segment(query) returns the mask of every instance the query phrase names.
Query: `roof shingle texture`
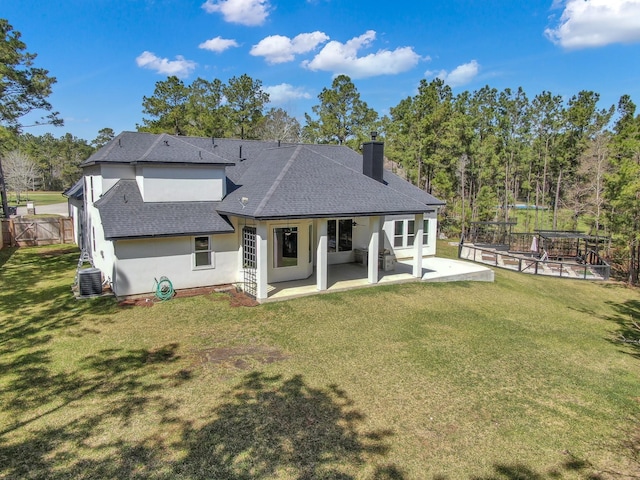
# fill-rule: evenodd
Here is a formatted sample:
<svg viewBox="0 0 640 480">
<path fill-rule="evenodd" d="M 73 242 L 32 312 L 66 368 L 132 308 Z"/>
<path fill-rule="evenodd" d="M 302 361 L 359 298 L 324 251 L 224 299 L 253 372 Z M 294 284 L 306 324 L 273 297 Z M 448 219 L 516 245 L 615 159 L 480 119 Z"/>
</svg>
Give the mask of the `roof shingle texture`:
<svg viewBox="0 0 640 480">
<path fill-rule="evenodd" d="M 235 230 L 227 219 L 216 212 L 219 202 L 183 202 L 155 203 L 143 202 L 136 180 L 119 180 L 119 181 L 95 203 L 101 215 L 105 238 L 110 239 L 136 238 L 143 237 L 191 235 L 217 233 L 230 233 Z"/>
<path fill-rule="evenodd" d="M 216 164 L 231 165 L 233 161 L 225 159 L 216 153 L 211 147 L 211 139 L 200 138 L 198 142 L 193 142 L 193 137 L 182 137 L 165 134 L 155 134 L 135 132 L 123 132 L 116 137 L 82 163 L 81 167 L 92 165 L 98 163 L 124 163 L 128 164 L 145 163 L 194 164 Z"/>
<path fill-rule="evenodd" d="M 134 164 L 142 163 L 187 165 L 225 165 L 228 195 L 220 202 L 188 202 L 144 203 L 135 180 L 121 180 L 97 202 L 108 238 L 225 232 L 234 231 L 224 215 L 263 219 L 341 217 L 420 213 L 445 204 L 389 171 L 384 170 L 383 183 L 362 174 L 363 156 L 345 146 L 289 144 L 274 142 L 177 136 L 134 132 L 123 132 L 84 162 L 82 167 L 103 163 Z"/>
<path fill-rule="evenodd" d="M 246 170 L 233 181 L 238 186 L 221 203 L 219 210 L 224 213 L 265 219 L 274 218 L 379 215 L 398 213 L 420 213 L 425 211 L 426 205 L 409 191 L 402 192 L 367 176 L 305 145 L 296 145 L 265 150 L 256 160 L 246 160 Z M 234 176 L 232 168 L 229 176 Z"/>
</svg>

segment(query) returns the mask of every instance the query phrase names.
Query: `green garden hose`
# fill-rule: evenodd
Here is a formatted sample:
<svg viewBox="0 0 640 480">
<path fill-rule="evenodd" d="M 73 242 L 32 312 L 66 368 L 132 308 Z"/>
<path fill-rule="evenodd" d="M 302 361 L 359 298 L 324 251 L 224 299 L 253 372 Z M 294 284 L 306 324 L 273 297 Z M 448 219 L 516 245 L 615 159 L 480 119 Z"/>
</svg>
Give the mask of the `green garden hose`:
<svg viewBox="0 0 640 480">
<path fill-rule="evenodd" d="M 174 289 L 171 281 L 166 277 L 164 276 L 159 279 L 155 279 L 156 281 L 156 289 L 155 294 L 157 298 L 163 301 L 171 299 L 174 294 Z"/>
</svg>

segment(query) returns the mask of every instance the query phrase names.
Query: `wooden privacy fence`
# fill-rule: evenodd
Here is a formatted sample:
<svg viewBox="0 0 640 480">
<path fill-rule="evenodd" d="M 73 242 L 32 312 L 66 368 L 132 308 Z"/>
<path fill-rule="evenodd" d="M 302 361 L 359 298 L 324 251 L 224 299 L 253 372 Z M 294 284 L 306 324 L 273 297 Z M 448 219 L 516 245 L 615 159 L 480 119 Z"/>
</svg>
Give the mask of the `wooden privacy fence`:
<svg viewBox="0 0 640 480">
<path fill-rule="evenodd" d="M 36 218 L 16 217 L 9 219 L 2 219 L 2 246 L 32 246 L 74 243 L 73 219 L 66 217 L 50 217 Z"/>
</svg>

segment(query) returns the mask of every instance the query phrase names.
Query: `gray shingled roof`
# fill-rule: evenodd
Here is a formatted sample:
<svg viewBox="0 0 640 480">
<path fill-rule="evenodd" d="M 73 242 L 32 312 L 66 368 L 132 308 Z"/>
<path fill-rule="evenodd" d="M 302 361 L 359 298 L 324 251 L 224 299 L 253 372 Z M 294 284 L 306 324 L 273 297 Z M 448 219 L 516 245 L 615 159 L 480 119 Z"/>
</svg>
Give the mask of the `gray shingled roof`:
<svg viewBox="0 0 640 480">
<path fill-rule="evenodd" d="M 74 199 L 79 200 L 83 200 L 84 194 L 84 177 L 79 180 L 72 186 L 63 192 L 63 196 Z"/>
<path fill-rule="evenodd" d="M 219 155 L 215 152 L 210 139 L 202 138 L 197 142 L 186 141 L 194 137 L 183 137 L 164 134 L 155 134 L 135 132 L 123 132 L 109 142 L 81 164 L 81 167 L 102 163 L 121 163 L 132 164 L 143 163 L 198 164 L 232 165 L 234 162 Z"/>
<path fill-rule="evenodd" d="M 341 216 L 359 216 L 425 212 L 426 204 L 409 191 L 403 192 L 381 183 L 342 163 L 318 152 L 315 146 L 297 145 L 264 150 L 256 160 L 246 160 L 244 171 L 234 182 L 239 187 L 227 195 L 218 208 L 223 213 L 262 219 Z M 235 173 L 232 168 L 231 175 Z"/>
<path fill-rule="evenodd" d="M 82 166 L 104 163 L 213 164 L 226 166 L 228 194 L 221 202 L 194 202 L 144 203 L 134 180 L 121 180 L 96 203 L 101 214 L 107 238 L 182 235 L 229 232 L 234 230 L 223 214 L 262 219 L 340 217 L 420 213 L 445 203 L 385 169 L 382 183 L 362 174 L 362 155 L 344 146 L 330 145 L 293 145 L 274 142 L 177 136 L 134 132 L 123 132 L 84 162 Z"/>
<path fill-rule="evenodd" d="M 416 199 L 428 206 L 445 206 L 444 202 L 388 170 L 384 170 L 383 175 L 383 179 L 388 186 L 392 189 Z M 309 148 L 316 152 L 333 159 L 337 162 L 347 167 L 362 173 L 362 166 L 363 160 L 362 155 L 347 147 L 335 145 L 326 145 L 309 145 Z"/>
<path fill-rule="evenodd" d="M 216 212 L 220 202 L 187 202 L 147 203 L 143 202 L 136 180 L 120 180 L 95 203 L 100 213 L 106 239 L 111 239 L 208 234 L 219 233 L 230 233 L 234 230 L 228 219 Z"/>
</svg>

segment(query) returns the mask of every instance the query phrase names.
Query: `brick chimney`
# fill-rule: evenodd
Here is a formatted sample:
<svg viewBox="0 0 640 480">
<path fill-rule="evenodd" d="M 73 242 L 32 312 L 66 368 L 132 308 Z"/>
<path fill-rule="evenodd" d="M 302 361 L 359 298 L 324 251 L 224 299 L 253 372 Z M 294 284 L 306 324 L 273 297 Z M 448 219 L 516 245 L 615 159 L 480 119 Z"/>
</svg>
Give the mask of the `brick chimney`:
<svg viewBox="0 0 640 480">
<path fill-rule="evenodd" d="M 382 142 L 376 141 L 377 136 L 377 132 L 371 132 L 371 136 L 372 140 L 363 144 L 363 174 L 364 174 L 382 183 L 383 183 L 384 147 L 384 143 Z"/>
</svg>

